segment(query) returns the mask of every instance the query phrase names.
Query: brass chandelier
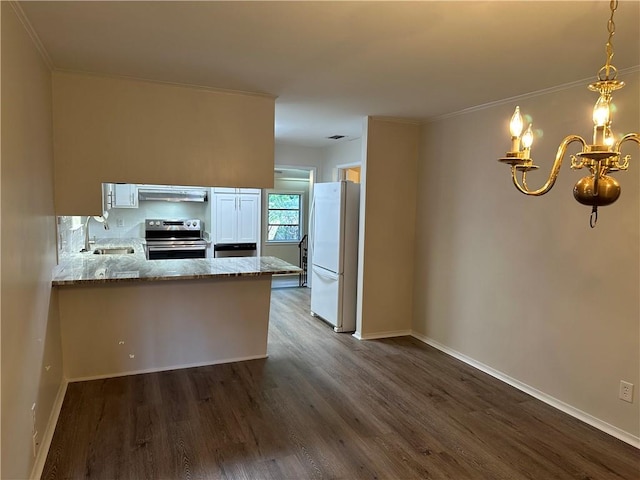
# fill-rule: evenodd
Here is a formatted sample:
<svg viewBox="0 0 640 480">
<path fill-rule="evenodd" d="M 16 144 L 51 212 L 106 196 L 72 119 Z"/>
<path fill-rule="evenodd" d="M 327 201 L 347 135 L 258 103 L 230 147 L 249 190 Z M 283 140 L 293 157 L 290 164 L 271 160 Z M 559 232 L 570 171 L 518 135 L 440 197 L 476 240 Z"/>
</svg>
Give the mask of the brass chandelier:
<svg viewBox="0 0 640 480">
<path fill-rule="evenodd" d="M 617 80 L 617 70 L 611 63 L 614 54 L 612 41 L 615 31 L 613 17 L 618 5 L 618 0 L 611 0 L 610 5 L 611 14 L 607 26 L 609 35 L 606 45 L 606 63 L 598 72 L 596 82 L 589 85 L 588 89 L 600 94 L 593 110 L 593 143 L 589 144 L 578 135 L 570 135 L 564 138 L 559 147 L 549 177 L 542 187 L 534 191 L 528 187 L 526 176 L 529 171 L 539 169 L 530 157 L 531 146 L 533 141 L 533 133 L 531 123 L 523 133 L 524 121 L 517 106 L 510 122 L 511 150 L 498 161 L 511 165 L 511 174 L 514 185 L 521 192 L 527 195 L 540 196 L 551 190 L 556 180 L 568 146 L 575 142 L 582 144 L 582 151 L 571 157 L 571 169 L 589 168 L 590 175 L 582 178 L 574 185 L 573 194 L 578 202 L 592 207 L 590 225 L 593 229 L 597 223 L 598 207 L 612 204 L 618 199 L 621 189 L 617 180 L 607 174 L 612 172 L 628 170 L 630 155 L 621 156 L 620 149 L 623 142 L 632 141 L 640 145 L 640 136 L 636 133 L 629 133 L 616 140 L 612 131 L 611 110 L 612 92 L 623 87 L 625 83 Z M 522 175 L 518 181 L 518 173 Z"/>
</svg>

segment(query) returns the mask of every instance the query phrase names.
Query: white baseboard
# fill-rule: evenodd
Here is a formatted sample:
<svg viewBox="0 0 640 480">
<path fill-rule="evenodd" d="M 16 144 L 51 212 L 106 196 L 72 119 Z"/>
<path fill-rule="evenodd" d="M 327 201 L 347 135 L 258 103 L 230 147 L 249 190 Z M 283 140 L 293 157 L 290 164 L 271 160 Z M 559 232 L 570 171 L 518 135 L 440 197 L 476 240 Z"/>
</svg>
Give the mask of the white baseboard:
<svg viewBox="0 0 640 480">
<path fill-rule="evenodd" d="M 59 417 L 68 385 L 68 381 L 63 379 L 53 404 L 51 413 L 49 417 L 33 467 L 30 476 L 31 479 L 40 479 L 42 475 L 44 467 Z"/>
<path fill-rule="evenodd" d="M 257 355 L 255 356 L 239 357 L 220 360 L 219 361 L 184 364 L 174 366 L 145 369 L 91 376 L 71 378 L 67 380 L 70 383 L 120 377 L 125 376 L 159 372 L 176 370 L 190 368 L 222 364 L 268 358 L 268 355 Z"/>
<path fill-rule="evenodd" d="M 640 438 L 593 416 L 524 383 L 448 347 L 420 333 L 414 331 L 410 334 L 415 338 L 481 371 L 522 391 L 541 401 L 590 425 L 622 441 L 640 449 Z"/>
<path fill-rule="evenodd" d="M 369 334 L 363 335 L 357 331 L 351 335 L 360 340 L 371 340 L 396 337 L 404 336 L 408 336 L 412 335 L 412 330 L 398 330 L 396 331 L 392 331 L 380 332 Z"/>
</svg>

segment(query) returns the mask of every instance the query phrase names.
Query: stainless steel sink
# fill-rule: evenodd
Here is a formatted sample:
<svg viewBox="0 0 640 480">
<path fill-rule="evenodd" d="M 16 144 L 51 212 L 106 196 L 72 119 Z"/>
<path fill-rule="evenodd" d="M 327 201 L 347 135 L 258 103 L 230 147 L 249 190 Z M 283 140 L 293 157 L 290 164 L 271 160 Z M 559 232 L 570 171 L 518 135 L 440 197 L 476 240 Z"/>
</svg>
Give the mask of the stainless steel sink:
<svg viewBox="0 0 640 480">
<path fill-rule="evenodd" d="M 104 255 L 107 254 L 133 254 L 135 250 L 131 247 L 115 247 L 113 248 L 101 248 L 94 250 L 94 254 Z"/>
</svg>

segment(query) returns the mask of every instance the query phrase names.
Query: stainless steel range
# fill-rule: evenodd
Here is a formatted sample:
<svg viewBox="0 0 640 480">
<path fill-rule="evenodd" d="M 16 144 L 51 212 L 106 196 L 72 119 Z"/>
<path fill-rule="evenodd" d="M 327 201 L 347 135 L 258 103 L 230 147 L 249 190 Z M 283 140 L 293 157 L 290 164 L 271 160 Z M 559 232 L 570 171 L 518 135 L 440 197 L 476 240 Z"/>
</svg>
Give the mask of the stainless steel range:
<svg viewBox="0 0 640 480">
<path fill-rule="evenodd" d="M 145 219 L 145 226 L 146 256 L 148 260 L 169 259 L 206 258 L 207 243 L 203 238 L 203 222 L 198 219 Z"/>
</svg>

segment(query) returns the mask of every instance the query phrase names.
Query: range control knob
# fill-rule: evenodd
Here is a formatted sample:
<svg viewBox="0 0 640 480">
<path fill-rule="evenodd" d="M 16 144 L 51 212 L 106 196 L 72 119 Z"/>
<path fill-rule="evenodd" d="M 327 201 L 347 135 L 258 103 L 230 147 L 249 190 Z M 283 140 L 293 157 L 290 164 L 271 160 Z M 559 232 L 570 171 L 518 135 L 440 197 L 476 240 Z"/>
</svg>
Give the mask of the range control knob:
<svg viewBox="0 0 640 480">
<path fill-rule="evenodd" d="M 187 227 L 190 227 L 191 226 L 191 222 L 189 221 L 187 221 Z"/>
</svg>

